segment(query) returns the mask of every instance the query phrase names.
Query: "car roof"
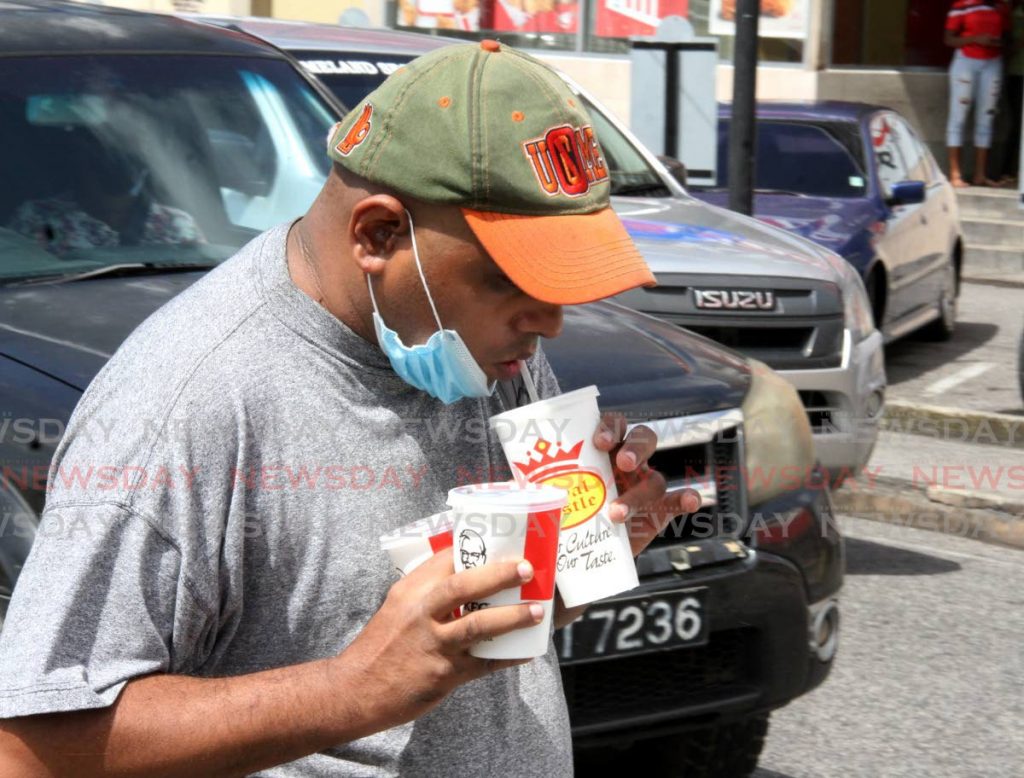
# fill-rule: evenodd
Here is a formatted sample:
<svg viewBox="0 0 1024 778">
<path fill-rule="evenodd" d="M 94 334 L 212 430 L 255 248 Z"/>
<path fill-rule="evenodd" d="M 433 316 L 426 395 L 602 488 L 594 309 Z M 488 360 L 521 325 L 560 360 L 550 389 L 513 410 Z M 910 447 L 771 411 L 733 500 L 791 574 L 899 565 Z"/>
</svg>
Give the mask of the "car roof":
<svg viewBox="0 0 1024 778">
<path fill-rule="evenodd" d="M 341 50 L 355 53 L 405 55 L 412 57 L 455 43 L 467 43 L 464 39 L 451 38 L 379 28 L 361 28 L 319 23 L 270 19 L 263 17 L 234 17 L 189 15 L 188 18 L 240 30 L 262 38 L 283 49 L 293 52 L 305 50 Z"/>
<path fill-rule="evenodd" d="M 125 9 L 56 0 L 3 0 L 0 4 L 0 57 L 100 53 L 169 53 L 226 54 L 271 57 L 282 57 L 273 47 L 249 35 L 225 30 L 162 14 L 142 13 Z"/>
<path fill-rule="evenodd" d="M 815 120 L 820 121 L 857 122 L 878 111 L 892 110 L 883 106 L 865 103 L 831 100 L 793 101 L 757 101 L 757 118 Z M 723 103 L 719 105 L 719 116 L 728 118 L 731 114 L 731 105 Z"/>
</svg>

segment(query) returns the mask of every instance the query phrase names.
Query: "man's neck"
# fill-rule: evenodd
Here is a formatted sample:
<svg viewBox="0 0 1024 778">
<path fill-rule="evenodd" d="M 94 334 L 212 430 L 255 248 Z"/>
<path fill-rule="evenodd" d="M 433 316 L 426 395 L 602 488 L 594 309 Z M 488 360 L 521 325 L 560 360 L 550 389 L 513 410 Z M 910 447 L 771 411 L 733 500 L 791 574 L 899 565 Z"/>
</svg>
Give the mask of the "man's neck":
<svg viewBox="0 0 1024 778">
<path fill-rule="evenodd" d="M 347 293 L 350 286 L 342 281 L 341 268 L 331 265 L 330 260 L 324 261 L 325 257 L 337 257 L 341 247 L 331 247 L 328 241 L 318 234 L 312 219 L 308 215 L 292 223 L 286 242 L 287 260 L 289 274 L 295 286 L 366 341 L 377 344 L 371 321 L 366 321 L 356 312 Z"/>
</svg>

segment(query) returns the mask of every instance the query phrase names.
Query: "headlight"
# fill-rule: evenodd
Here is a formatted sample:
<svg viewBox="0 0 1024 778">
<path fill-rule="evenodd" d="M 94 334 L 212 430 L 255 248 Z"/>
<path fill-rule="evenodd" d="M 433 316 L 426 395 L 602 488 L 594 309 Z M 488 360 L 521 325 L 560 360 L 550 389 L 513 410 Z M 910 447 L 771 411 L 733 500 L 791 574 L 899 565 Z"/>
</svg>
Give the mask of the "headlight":
<svg viewBox="0 0 1024 778">
<path fill-rule="evenodd" d="M 861 277 L 849 263 L 839 255 L 833 253 L 829 258 L 830 264 L 840 277 L 840 286 L 844 310 L 844 327 L 850 331 L 854 342 L 858 342 L 873 332 L 875 328 L 870 302 Z"/>
<path fill-rule="evenodd" d="M 755 360 L 750 360 L 752 376 L 751 388 L 741 407 L 744 419 L 745 463 L 749 505 L 756 506 L 786 491 L 790 491 L 807 483 L 815 463 L 813 437 L 804 407 L 794 387 L 766 365 Z"/>
</svg>

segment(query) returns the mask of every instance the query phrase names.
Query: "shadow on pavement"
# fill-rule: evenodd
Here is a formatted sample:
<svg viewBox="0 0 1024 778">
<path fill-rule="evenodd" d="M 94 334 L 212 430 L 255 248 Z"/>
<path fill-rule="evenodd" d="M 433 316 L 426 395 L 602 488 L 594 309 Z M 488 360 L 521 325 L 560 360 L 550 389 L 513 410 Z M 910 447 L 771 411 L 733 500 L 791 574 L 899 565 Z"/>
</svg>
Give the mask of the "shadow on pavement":
<svg viewBox="0 0 1024 778">
<path fill-rule="evenodd" d="M 760 768 L 751 773 L 750 778 L 793 778 L 788 774 Z"/>
<path fill-rule="evenodd" d="M 934 575 L 959 571 L 962 567 L 959 563 L 919 552 L 885 545 L 855 538 L 846 538 L 846 575 Z"/>
<path fill-rule="evenodd" d="M 912 336 L 895 341 L 885 347 L 886 372 L 890 386 L 913 379 L 926 372 L 944 364 L 949 363 L 983 345 L 994 337 L 999 329 L 997 325 L 983 322 L 958 322 L 954 336 L 950 341 L 943 343 L 927 343 Z"/>
</svg>

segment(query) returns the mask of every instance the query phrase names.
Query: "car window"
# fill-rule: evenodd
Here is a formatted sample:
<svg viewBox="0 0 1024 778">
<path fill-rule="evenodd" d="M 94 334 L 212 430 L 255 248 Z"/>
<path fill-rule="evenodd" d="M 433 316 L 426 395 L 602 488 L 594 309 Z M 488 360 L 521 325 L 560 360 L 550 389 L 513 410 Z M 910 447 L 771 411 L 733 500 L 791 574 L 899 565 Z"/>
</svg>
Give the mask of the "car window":
<svg viewBox="0 0 1024 778">
<path fill-rule="evenodd" d="M 334 51 L 292 51 L 293 55 L 308 72 L 316 77 L 349 109 L 356 106 L 364 97 L 379 86 L 389 75 L 413 58 L 405 55 L 347 54 Z"/>
<path fill-rule="evenodd" d="M 910 145 L 912 141 L 903 122 L 889 112 L 873 116 L 870 125 L 870 134 L 875 167 L 883 196 L 887 198 L 891 196 L 893 184 L 912 179 L 909 163 L 916 163 L 919 159 L 913 153 Z"/>
<path fill-rule="evenodd" d="M 591 118 L 594 130 L 605 157 L 611 181 L 611 194 L 621 196 L 637 196 L 668 197 L 671 193 L 659 175 L 648 163 L 640 151 L 628 137 L 620 131 L 604 113 L 584 97 L 580 95 L 585 107 Z"/>
<path fill-rule="evenodd" d="M 0 159 L 0 279 L 70 274 L 127 262 L 213 264 L 226 258 L 259 232 L 305 212 L 330 170 L 323 139 L 334 120 L 332 111 L 289 63 L 273 59 L 207 56 L 101 56 L 0 58 L 0 143 L 6 151 Z"/>
<path fill-rule="evenodd" d="M 761 120 L 757 124 L 755 191 L 789 193 L 806 196 L 847 198 L 863 196 L 867 190 L 866 176 L 862 165 L 833 128 L 809 123 Z M 726 188 L 728 184 L 729 121 L 721 120 L 718 127 L 717 170 L 717 188 Z"/>
<path fill-rule="evenodd" d="M 933 182 L 933 167 L 930 154 L 904 118 L 898 116 L 890 115 L 890 119 L 899 129 L 899 146 L 907 173 L 907 180 L 917 180 L 924 181 L 927 185 Z"/>
</svg>

